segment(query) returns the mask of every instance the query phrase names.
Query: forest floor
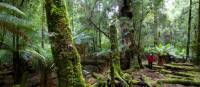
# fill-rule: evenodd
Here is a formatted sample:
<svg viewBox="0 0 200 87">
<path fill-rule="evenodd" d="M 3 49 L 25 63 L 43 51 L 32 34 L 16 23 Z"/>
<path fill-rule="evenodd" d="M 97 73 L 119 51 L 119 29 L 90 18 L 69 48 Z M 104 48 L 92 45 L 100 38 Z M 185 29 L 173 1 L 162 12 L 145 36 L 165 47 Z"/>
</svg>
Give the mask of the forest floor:
<svg viewBox="0 0 200 87">
<path fill-rule="evenodd" d="M 152 65 L 154 66 L 153 69 L 146 68 L 137 70 L 134 72 L 132 72 L 133 79 L 136 80 L 140 80 L 142 78 L 148 86 L 153 87 L 200 87 L 200 68 L 193 65 L 189 63 L 172 63 L 170 64 L 166 64 L 162 66 Z M 133 86 L 136 87 L 141 87 L 139 86 Z"/>
<path fill-rule="evenodd" d="M 135 70 L 129 69 L 131 70 L 127 70 L 124 72 L 128 73 L 135 82 L 139 82 L 139 83 L 143 82 L 148 86 L 141 86 L 141 84 L 137 85 L 137 84 L 132 87 L 200 87 L 200 68 L 189 63 L 171 63 L 169 64 L 165 64 L 162 66 L 158 66 L 154 64 L 153 67 L 154 65 L 153 69 L 150 69 L 146 67 L 142 69 Z M 86 79 L 88 83 L 93 83 L 95 82 L 94 80 L 96 79 L 92 78 Z M 104 78 L 106 77 L 102 77 L 107 75 L 104 74 L 100 77 Z M 147 66 L 147 64 L 144 64 L 144 66 Z M 120 85 L 119 87 L 121 87 Z"/>
<path fill-rule="evenodd" d="M 200 87 L 200 68 L 189 63 L 171 63 L 169 64 L 165 64 L 162 66 L 153 65 L 153 69 L 150 69 L 146 67 L 142 69 L 136 69 L 138 70 L 133 69 L 132 71 L 132 69 L 124 71 L 124 72 L 129 74 L 130 78 L 137 82 L 141 82 L 141 78 L 148 86 L 147 87 Z M 7 66 L 3 65 L 5 66 L 1 66 L 0 73 L 0 87 L 12 87 L 13 83 L 12 76 L 12 68 L 11 66 Z M 33 73 L 30 73 L 27 80 L 30 85 L 30 86 L 27 87 L 39 87 L 40 78 L 40 74 L 37 72 Z M 96 73 L 94 72 L 92 72 L 87 75 L 85 75 L 85 78 L 88 83 L 92 85 L 95 83 L 99 82 L 98 81 L 92 74 Z M 103 76 L 101 77 L 104 78 L 106 73 L 98 73 L 99 76 Z M 146 87 L 146 86 L 137 85 L 137 84 L 132 87 Z M 55 84 L 53 85 L 47 87 L 55 87 Z M 91 67 L 90 67 L 87 69 L 95 69 Z M 55 79 L 56 78 L 54 75 L 52 79 Z M 144 66 L 147 66 L 147 64 L 144 64 Z M 105 71 L 107 71 L 108 68 L 104 70 Z M 55 83 L 55 81 L 55 80 L 52 82 Z M 103 80 L 107 81 L 106 79 Z"/>
</svg>

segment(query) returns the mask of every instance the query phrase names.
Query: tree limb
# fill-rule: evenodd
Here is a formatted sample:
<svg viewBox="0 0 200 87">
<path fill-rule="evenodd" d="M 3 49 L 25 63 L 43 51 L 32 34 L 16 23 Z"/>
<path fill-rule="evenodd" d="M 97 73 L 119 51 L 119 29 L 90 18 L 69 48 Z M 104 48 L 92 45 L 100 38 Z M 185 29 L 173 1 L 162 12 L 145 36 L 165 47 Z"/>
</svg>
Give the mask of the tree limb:
<svg viewBox="0 0 200 87">
<path fill-rule="evenodd" d="M 109 38 L 109 35 L 105 32 L 100 29 L 91 19 L 90 17 L 89 19 L 88 19 L 93 26 L 100 32 L 104 34 L 105 36 Z"/>
<path fill-rule="evenodd" d="M 98 0 L 96 0 L 92 9 L 91 14 L 90 12 L 90 17 L 88 19 L 91 24 L 100 32 L 104 34 L 105 36 L 109 38 L 109 35 L 107 33 L 100 29 L 100 27 L 99 27 L 93 22 L 91 18 L 93 17 L 93 12 L 95 7 L 95 3 L 96 4 Z"/>
</svg>

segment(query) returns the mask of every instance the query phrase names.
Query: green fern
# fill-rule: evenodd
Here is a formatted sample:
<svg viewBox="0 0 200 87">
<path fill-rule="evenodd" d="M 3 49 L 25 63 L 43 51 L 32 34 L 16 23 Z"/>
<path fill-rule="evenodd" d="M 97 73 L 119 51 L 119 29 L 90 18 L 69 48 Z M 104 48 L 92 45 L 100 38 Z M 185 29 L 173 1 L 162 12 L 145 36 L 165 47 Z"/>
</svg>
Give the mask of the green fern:
<svg viewBox="0 0 200 87">
<path fill-rule="evenodd" d="M 25 15 L 22 11 L 15 7 L 6 3 L 1 3 L 0 1 L 0 29 L 4 29 L 11 33 L 16 34 L 22 37 L 26 40 L 28 39 L 28 37 L 25 33 L 25 31 L 33 31 L 32 28 L 32 24 L 27 20 L 20 17 L 25 17 Z"/>
<path fill-rule="evenodd" d="M 0 12 L 5 12 L 11 14 L 15 14 L 20 17 L 21 15 L 21 17 L 26 15 L 20 10 L 14 6 L 13 6 L 9 4 L 0 2 Z"/>
</svg>

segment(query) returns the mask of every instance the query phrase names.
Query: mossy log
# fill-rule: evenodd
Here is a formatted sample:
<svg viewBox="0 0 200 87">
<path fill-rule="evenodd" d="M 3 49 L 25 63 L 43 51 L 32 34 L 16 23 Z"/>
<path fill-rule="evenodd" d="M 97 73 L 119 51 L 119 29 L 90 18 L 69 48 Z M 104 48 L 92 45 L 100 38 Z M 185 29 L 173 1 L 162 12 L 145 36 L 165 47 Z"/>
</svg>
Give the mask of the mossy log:
<svg viewBox="0 0 200 87">
<path fill-rule="evenodd" d="M 178 66 L 169 64 L 165 64 L 164 67 L 168 69 L 178 70 L 176 71 L 180 70 L 191 71 L 200 71 L 200 68 L 189 66 Z"/>
<path fill-rule="evenodd" d="M 166 77 L 169 78 L 177 79 L 181 79 L 194 80 L 194 77 L 187 77 L 179 76 L 171 74 L 167 74 Z"/>
<path fill-rule="evenodd" d="M 180 66 L 195 66 L 193 64 L 189 63 L 171 63 L 171 65 Z"/>
<path fill-rule="evenodd" d="M 193 78 L 191 77 L 196 77 L 193 75 L 188 73 L 182 72 L 175 72 L 167 70 L 162 69 L 160 72 L 162 73 L 169 74 L 177 75 L 178 76 L 189 77 Z"/>
<path fill-rule="evenodd" d="M 200 81 L 192 80 L 194 81 L 190 80 L 178 79 L 161 79 L 163 80 L 158 80 L 157 83 L 159 84 L 163 83 L 174 84 L 180 84 L 190 86 L 198 86 L 199 87 L 200 85 Z"/>
<path fill-rule="evenodd" d="M 166 74 L 170 74 L 178 76 L 187 77 L 193 78 L 197 76 L 194 75 L 186 72 L 175 72 L 163 69 L 159 72 Z"/>
</svg>

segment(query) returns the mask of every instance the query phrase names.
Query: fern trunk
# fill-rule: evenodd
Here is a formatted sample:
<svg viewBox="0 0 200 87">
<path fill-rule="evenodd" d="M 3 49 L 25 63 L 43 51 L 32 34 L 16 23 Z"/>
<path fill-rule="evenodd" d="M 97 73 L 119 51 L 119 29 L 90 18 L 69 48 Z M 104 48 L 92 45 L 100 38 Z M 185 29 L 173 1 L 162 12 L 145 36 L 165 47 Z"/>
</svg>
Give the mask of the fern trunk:
<svg viewBox="0 0 200 87">
<path fill-rule="evenodd" d="M 46 0 L 46 11 L 47 15 L 48 31 L 50 35 L 51 44 L 54 60 L 57 69 L 58 87 L 85 87 L 85 82 L 83 77 L 82 72 L 80 61 L 80 57 L 74 45 L 72 40 L 71 31 L 69 27 L 69 21 L 67 17 L 67 11 L 66 4 L 65 0 Z"/>
</svg>

